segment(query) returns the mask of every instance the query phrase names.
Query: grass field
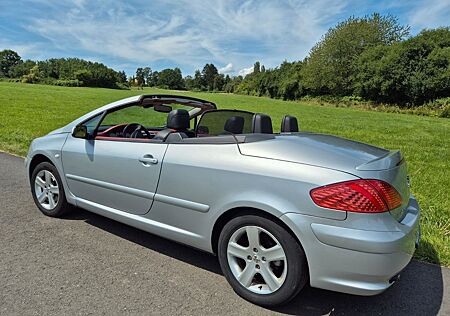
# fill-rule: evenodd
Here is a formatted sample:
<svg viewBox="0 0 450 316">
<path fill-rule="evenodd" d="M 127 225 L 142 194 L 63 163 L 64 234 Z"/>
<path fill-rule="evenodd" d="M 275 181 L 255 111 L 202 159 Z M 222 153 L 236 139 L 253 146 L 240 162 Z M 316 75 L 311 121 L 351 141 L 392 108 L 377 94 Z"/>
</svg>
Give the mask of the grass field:
<svg viewBox="0 0 450 316">
<path fill-rule="evenodd" d="M 183 94 L 207 99 L 216 103 L 219 108 L 233 108 L 266 113 L 272 116 L 274 129 L 278 131 L 282 115 L 289 114 L 297 116 L 302 130 L 329 133 L 391 149 L 400 149 L 407 159 L 412 185 L 412 191 L 419 201 L 423 211 L 421 220 L 422 234 L 422 243 L 415 256 L 419 259 L 450 266 L 450 119 L 367 111 L 359 109 L 326 107 L 311 104 L 237 95 L 170 91 L 170 93 Z M 69 88 L 63 87 L 0 82 L 0 150 L 20 155 L 25 155 L 29 144 L 33 138 L 43 135 L 54 129 L 62 126 L 85 113 L 101 105 L 132 95 L 147 93 L 168 93 L 168 90 L 147 89 L 143 91 L 131 90 L 132 91 L 88 88 Z"/>
</svg>

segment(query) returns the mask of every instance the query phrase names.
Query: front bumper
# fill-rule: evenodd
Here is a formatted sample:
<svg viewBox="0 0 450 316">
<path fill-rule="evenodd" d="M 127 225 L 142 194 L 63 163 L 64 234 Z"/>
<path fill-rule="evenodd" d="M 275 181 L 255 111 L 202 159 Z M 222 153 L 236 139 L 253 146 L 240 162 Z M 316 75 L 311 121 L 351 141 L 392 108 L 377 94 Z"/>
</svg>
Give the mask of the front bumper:
<svg viewBox="0 0 450 316">
<path fill-rule="evenodd" d="M 291 213 L 286 214 L 281 217 L 292 229 L 302 244 L 308 261 L 311 286 L 324 289 L 359 295 L 373 295 L 378 294 L 389 288 L 396 279 L 395 277 L 410 261 L 420 237 L 419 223 L 420 211 L 417 201 L 411 196 L 405 215 L 401 222 L 397 222 L 389 213 L 378 214 L 358 214 L 359 219 L 355 220 L 356 217 L 342 221 L 336 221 Z M 388 223 L 383 230 L 383 221 Z"/>
</svg>

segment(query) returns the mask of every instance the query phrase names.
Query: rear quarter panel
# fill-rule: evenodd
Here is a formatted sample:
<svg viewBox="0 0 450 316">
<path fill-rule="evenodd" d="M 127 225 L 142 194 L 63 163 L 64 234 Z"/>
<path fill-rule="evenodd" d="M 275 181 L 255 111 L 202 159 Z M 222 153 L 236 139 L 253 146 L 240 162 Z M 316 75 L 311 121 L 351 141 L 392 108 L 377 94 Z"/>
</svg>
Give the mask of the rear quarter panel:
<svg viewBox="0 0 450 316">
<path fill-rule="evenodd" d="M 156 197 L 151 210 L 147 216 L 153 220 L 188 231 L 193 232 L 202 238 L 183 242 L 191 243 L 196 247 L 209 251 L 211 250 L 211 237 L 213 226 L 220 215 L 231 209 L 239 207 L 249 207 L 259 209 L 278 217 L 286 213 L 296 213 L 343 221 L 346 217 L 346 212 L 324 209 L 317 206 L 313 203 L 309 195 L 311 189 L 318 186 L 334 182 L 355 179 L 352 175 L 338 171 L 295 163 L 241 155 L 236 144 L 170 144 L 165 155 Z M 185 207 L 177 203 L 169 203 L 157 195 L 173 198 L 182 201 L 194 203 L 192 208 Z M 204 207 L 194 207 L 199 205 Z"/>
</svg>

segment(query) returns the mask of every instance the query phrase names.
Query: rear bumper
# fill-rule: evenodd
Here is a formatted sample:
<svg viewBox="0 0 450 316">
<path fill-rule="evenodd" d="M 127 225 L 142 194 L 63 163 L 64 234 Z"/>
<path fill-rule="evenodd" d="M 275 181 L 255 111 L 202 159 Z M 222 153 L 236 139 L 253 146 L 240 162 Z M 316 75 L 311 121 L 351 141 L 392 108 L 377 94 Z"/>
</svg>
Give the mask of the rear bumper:
<svg viewBox="0 0 450 316">
<path fill-rule="evenodd" d="M 282 219 L 291 227 L 301 242 L 307 257 L 309 268 L 311 286 L 341 292 L 359 295 L 374 295 L 382 292 L 391 286 L 396 276 L 410 261 L 420 237 L 419 224 L 420 211 L 416 200 L 411 196 L 406 212 L 406 215 L 401 222 L 397 222 L 392 216 L 384 215 L 379 218 L 369 218 L 374 214 L 364 214 L 366 217 L 364 221 L 334 221 L 290 213 L 283 215 Z M 372 220 L 393 221 L 389 223 L 390 231 L 370 230 Z"/>
</svg>

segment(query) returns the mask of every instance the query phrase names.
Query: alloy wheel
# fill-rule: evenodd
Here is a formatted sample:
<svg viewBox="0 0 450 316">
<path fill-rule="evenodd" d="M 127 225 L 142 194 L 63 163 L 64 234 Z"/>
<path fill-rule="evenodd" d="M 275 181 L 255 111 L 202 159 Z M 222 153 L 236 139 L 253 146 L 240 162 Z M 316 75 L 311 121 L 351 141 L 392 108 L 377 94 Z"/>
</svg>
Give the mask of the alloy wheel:
<svg viewBox="0 0 450 316">
<path fill-rule="evenodd" d="M 254 226 L 244 226 L 235 231 L 232 235 L 228 243 L 227 250 L 227 257 L 229 266 L 236 280 L 243 286 L 250 291 L 259 294 L 271 294 L 278 290 L 283 284 L 286 278 L 287 270 L 287 260 L 285 252 L 279 241 L 268 231 L 262 227 Z"/>
<path fill-rule="evenodd" d="M 50 171 L 46 170 L 42 170 L 36 175 L 34 189 L 35 187 L 35 194 L 38 201 L 41 206 L 47 210 L 53 210 L 57 206 L 60 195 L 60 191 L 58 183 L 54 175 Z"/>
</svg>

